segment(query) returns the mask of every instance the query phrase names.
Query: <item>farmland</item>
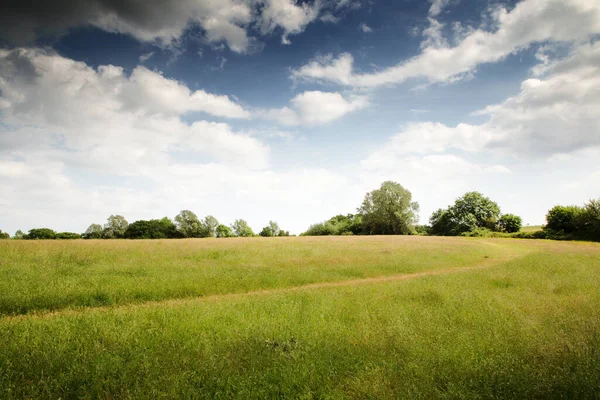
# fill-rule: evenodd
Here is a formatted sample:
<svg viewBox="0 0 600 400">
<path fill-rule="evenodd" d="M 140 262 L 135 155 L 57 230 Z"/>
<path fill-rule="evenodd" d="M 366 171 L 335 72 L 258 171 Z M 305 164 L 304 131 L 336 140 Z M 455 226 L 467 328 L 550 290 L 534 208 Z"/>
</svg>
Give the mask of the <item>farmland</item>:
<svg viewBox="0 0 600 400">
<path fill-rule="evenodd" d="M 209 239 L 128 241 L 3 241 L 0 249 L 0 398 L 323 398 L 419 398 L 560 397 L 593 398 L 600 389 L 600 244 L 528 240 L 399 236 Z"/>
</svg>

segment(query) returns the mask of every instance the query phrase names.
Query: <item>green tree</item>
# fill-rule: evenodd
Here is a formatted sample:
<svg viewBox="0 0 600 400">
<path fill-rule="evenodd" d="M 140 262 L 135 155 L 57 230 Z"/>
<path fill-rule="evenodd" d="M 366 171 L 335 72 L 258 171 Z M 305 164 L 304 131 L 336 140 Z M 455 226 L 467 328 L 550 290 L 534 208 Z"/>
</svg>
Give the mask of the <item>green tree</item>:
<svg viewBox="0 0 600 400">
<path fill-rule="evenodd" d="M 578 228 L 580 231 L 580 237 L 591 240 L 600 241 L 600 199 L 590 199 L 584 206 L 578 218 Z"/>
<path fill-rule="evenodd" d="M 99 224 L 93 224 L 91 225 L 90 225 L 82 236 L 85 239 L 98 239 L 102 238 L 103 229 L 101 225 Z"/>
<path fill-rule="evenodd" d="M 27 237 L 28 239 L 33 240 L 41 240 L 56 239 L 56 232 L 51 229 L 47 228 L 39 228 L 37 229 L 33 229 L 29 230 Z"/>
<path fill-rule="evenodd" d="M 270 221 L 268 225 L 262 229 L 262 230 L 259 234 L 260 236 L 267 237 L 272 237 L 279 236 L 281 231 L 277 223 L 273 221 Z"/>
<path fill-rule="evenodd" d="M 17 230 L 15 233 L 15 234 L 12 239 L 21 240 L 25 238 L 25 234 L 21 230 Z"/>
<path fill-rule="evenodd" d="M 503 214 L 498 221 L 498 227 L 500 231 L 510 233 L 519 232 L 522 227 L 522 218 L 513 214 Z"/>
<path fill-rule="evenodd" d="M 469 192 L 456 200 L 454 204 L 446 209 L 439 209 L 430 216 L 431 234 L 436 235 L 444 235 L 448 236 L 459 235 L 480 228 L 496 229 L 497 224 L 500 213 L 500 209 L 497 204 L 478 192 Z"/>
<path fill-rule="evenodd" d="M 381 187 L 366 194 L 363 202 L 358 211 L 362 218 L 362 223 L 364 234 L 384 235 L 415 234 L 414 225 L 417 221 L 417 213 L 419 209 L 418 203 L 412 201 L 412 194 L 398 183 L 390 181 L 383 182 Z"/>
<path fill-rule="evenodd" d="M 81 239 L 81 235 L 77 233 L 69 232 L 61 232 L 56 234 L 56 239 L 69 240 L 77 239 Z"/>
<path fill-rule="evenodd" d="M 217 219 L 213 216 L 209 215 L 204 218 L 203 223 L 203 225 L 202 223 L 205 233 L 206 237 L 215 237 L 216 235 L 216 229 L 219 225 L 219 223 Z"/>
<path fill-rule="evenodd" d="M 184 236 L 177 229 L 176 225 L 167 217 L 162 218 L 164 219 L 142 220 L 133 222 L 135 223 L 130 224 L 124 236 L 129 239 L 155 239 L 178 238 Z"/>
<path fill-rule="evenodd" d="M 240 237 L 250 237 L 255 236 L 255 235 L 252 229 L 251 229 L 246 221 L 242 219 L 237 219 L 239 220 L 235 220 L 231 227 L 234 235 Z"/>
<path fill-rule="evenodd" d="M 186 238 L 201 237 L 202 229 L 202 224 L 196 214 L 191 211 L 187 210 L 182 210 L 174 219 L 177 230 Z"/>
<path fill-rule="evenodd" d="M 571 234 L 577 231 L 583 209 L 577 206 L 555 206 L 547 212 L 546 219 L 547 223 L 543 230 L 553 232 L 557 234 Z"/>
<path fill-rule="evenodd" d="M 232 237 L 234 236 L 232 231 L 230 227 L 229 227 L 225 225 L 221 224 L 216 227 L 215 232 L 217 238 L 227 238 Z"/>
<path fill-rule="evenodd" d="M 111 239 L 123 238 L 129 224 L 123 216 L 119 215 L 111 215 L 107 220 L 107 222 L 104 226 L 102 235 L 104 238 Z"/>
<path fill-rule="evenodd" d="M 9 239 L 10 239 L 10 234 L 6 233 L 1 230 L 0 231 L 0 240 Z"/>
</svg>

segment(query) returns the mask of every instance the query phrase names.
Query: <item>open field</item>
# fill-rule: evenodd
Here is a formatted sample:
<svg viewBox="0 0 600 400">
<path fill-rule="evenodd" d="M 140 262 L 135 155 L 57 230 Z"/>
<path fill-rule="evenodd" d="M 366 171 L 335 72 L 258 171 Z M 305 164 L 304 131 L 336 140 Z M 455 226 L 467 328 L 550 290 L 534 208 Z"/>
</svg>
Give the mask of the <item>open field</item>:
<svg viewBox="0 0 600 400">
<path fill-rule="evenodd" d="M 543 226 L 540 225 L 536 226 L 530 225 L 532 226 L 523 226 L 520 231 L 523 232 L 536 232 L 541 231 L 543 230 Z"/>
<path fill-rule="evenodd" d="M 147 241 L 8 241 L 0 244 L 0 398 L 323 398 L 595 398 L 600 391 L 600 250 L 599 244 L 502 239 L 414 237 L 346 237 Z"/>
</svg>

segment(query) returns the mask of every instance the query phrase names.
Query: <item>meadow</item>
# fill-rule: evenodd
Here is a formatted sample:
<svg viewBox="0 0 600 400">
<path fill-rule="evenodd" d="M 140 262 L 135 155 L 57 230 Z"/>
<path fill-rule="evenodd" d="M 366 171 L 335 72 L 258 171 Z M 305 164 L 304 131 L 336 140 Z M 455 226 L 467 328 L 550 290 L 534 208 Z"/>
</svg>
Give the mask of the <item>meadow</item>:
<svg viewBox="0 0 600 400">
<path fill-rule="evenodd" d="M 594 243 L 455 237 L 382 236 L 378 237 L 328 237 L 171 240 L 157 241 L 0 241 L 0 398 L 416 398 L 597 398 L 600 387 L 600 245 Z"/>
</svg>

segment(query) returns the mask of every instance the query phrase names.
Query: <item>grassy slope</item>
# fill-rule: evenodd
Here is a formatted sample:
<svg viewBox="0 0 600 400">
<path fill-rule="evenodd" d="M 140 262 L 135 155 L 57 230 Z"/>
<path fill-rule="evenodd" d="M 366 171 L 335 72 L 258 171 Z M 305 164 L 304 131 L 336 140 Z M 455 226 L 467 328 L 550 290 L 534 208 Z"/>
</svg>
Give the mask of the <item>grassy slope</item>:
<svg viewBox="0 0 600 400">
<path fill-rule="evenodd" d="M 0 318 L 0 391 L 0 397 L 171 398 L 175 397 L 220 398 L 324 397 L 339 398 L 487 398 L 491 397 L 548 398 L 594 398 L 600 390 L 600 295 L 600 245 L 531 241 L 460 239 L 464 243 L 498 251 L 507 261 L 482 269 L 396 281 L 256 294 L 190 299 L 147 305 L 131 305 L 105 309 L 66 310 L 53 314 Z M 404 238 L 379 238 L 391 247 L 402 248 Z M 445 258 L 444 240 L 434 239 L 427 244 L 439 247 L 437 255 Z M 352 238 L 343 243 L 352 253 L 362 238 Z"/>
<path fill-rule="evenodd" d="M 92 306 L 111 305 L 228 293 L 302 285 L 312 283 L 416 272 L 477 264 L 485 257 L 497 258 L 503 256 L 503 249 L 497 246 L 454 238 L 397 237 L 393 238 L 372 237 L 354 238 L 306 238 L 242 239 L 135 241 L 0 241 L 0 314 L 25 314 L 33 311 Z"/>
</svg>

